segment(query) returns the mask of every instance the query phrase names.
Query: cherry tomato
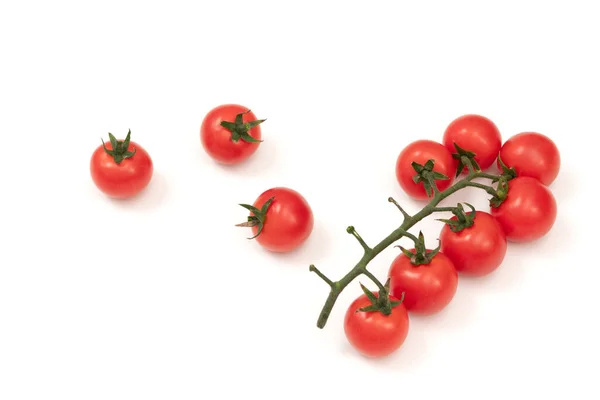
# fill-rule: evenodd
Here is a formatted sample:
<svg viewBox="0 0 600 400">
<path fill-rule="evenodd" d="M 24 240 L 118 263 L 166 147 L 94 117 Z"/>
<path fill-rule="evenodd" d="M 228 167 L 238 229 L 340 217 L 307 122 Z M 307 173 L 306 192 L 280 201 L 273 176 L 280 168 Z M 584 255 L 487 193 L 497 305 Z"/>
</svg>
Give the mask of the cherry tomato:
<svg viewBox="0 0 600 400">
<path fill-rule="evenodd" d="M 248 221 L 238 225 L 252 227 L 253 237 L 263 247 L 274 252 L 288 252 L 294 250 L 307 240 L 312 232 L 314 225 L 314 217 L 310 206 L 304 197 L 293 189 L 282 187 L 276 187 L 263 192 L 252 205 L 242 204 L 242 206 L 251 211 Z"/>
<path fill-rule="evenodd" d="M 557 203 L 550 189 L 534 178 L 528 177 L 518 177 L 508 181 L 508 192 L 504 201 L 497 207 L 491 207 L 491 213 L 502 227 L 508 240 L 512 242 L 530 242 L 539 239 L 548 233 L 554 224 L 557 216 Z"/>
<path fill-rule="evenodd" d="M 390 267 L 388 275 L 390 279 L 390 294 L 398 298 L 404 293 L 404 299 L 403 303 L 408 311 L 416 314 L 427 315 L 437 313 L 446 307 L 452 300 L 457 290 L 458 282 L 458 274 L 451 260 L 443 252 L 438 252 L 433 256 L 428 264 L 414 265 L 409 257 L 403 253 L 399 254 L 393 261 Z"/>
<path fill-rule="evenodd" d="M 455 142 L 460 148 L 475 153 L 474 159 L 482 170 L 489 168 L 497 159 L 502 143 L 501 135 L 496 125 L 489 119 L 483 116 L 474 114 L 468 114 L 459 117 L 450 123 L 446 129 L 443 136 L 443 143 L 451 153 L 456 153 Z M 467 167 L 461 172 L 467 172 Z"/>
<path fill-rule="evenodd" d="M 504 144 L 500 151 L 500 159 L 506 166 L 514 168 L 518 176 L 535 178 L 548 187 L 555 180 L 559 173 L 561 162 L 559 151 L 555 143 L 548 137 L 539 133 L 533 132 L 523 132 L 509 138 Z M 498 165 L 500 168 L 500 160 L 498 160 Z"/>
<path fill-rule="evenodd" d="M 110 142 L 102 144 L 93 152 L 90 163 L 90 171 L 92 179 L 97 188 L 110 197 L 123 199 L 135 196 L 148 186 L 153 174 L 153 163 L 147 151 L 137 143 L 130 141 L 131 131 L 129 131 L 125 140 L 118 140 L 109 132 Z"/>
<path fill-rule="evenodd" d="M 452 262 L 459 273 L 470 276 L 481 276 L 489 274 L 498 268 L 504 259 L 507 249 L 507 240 L 501 224 L 490 214 L 483 211 L 476 211 L 474 217 L 472 212 L 466 212 L 467 218 L 472 218 L 472 225 L 454 233 L 448 224 L 444 224 L 439 237 L 442 251 Z M 450 220 L 457 221 L 457 217 L 453 216 Z"/>
<path fill-rule="evenodd" d="M 442 191 L 450 187 L 453 182 L 457 166 L 457 162 L 447 148 L 437 142 L 429 140 L 419 140 L 409 144 L 402 150 L 397 159 L 395 170 L 397 180 L 403 190 L 412 198 L 418 200 L 425 200 L 431 197 L 427 193 L 423 182 L 415 183 L 412 178 L 417 174 L 411 163 L 415 162 L 423 166 L 430 159 L 434 160 L 434 166 L 433 170 L 447 176 L 448 180 L 436 180 L 435 182 L 439 190 Z"/>
<path fill-rule="evenodd" d="M 200 135 L 202 145 L 207 154 L 216 161 L 222 164 L 236 164 L 246 160 L 257 150 L 262 140 L 262 134 L 260 124 L 266 120 L 257 120 L 255 114 L 250 110 L 240 105 L 234 104 L 225 104 L 214 108 L 208 112 L 201 124 Z"/>
<path fill-rule="evenodd" d="M 372 302 L 364 293 L 351 303 L 345 315 L 344 324 L 344 330 L 348 341 L 358 352 L 368 357 L 384 357 L 389 355 L 402 346 L 408 334 L 409 324 L 409 319 L 407 311 L 402 303 L 392 308 L 391 314 L 386 315 L 379 311 L 360 311 L 360 309 L 370 306 Z M 390 301 L 400 301 L 392 295 L 389 296 Z M 379 292 L 372 292 L 375 297 L 379 297 Z"/>
</svg>

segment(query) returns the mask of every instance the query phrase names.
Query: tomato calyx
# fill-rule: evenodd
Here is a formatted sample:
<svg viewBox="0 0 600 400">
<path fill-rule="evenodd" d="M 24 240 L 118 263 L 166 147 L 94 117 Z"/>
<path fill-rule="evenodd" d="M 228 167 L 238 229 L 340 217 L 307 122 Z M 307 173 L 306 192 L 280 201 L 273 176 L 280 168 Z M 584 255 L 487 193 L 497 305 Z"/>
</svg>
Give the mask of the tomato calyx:
<svg viewBox="0 0 600 400">
<path fill-rule="evenodd" d="M 235 118 L 234 122 L 226 121 L 222 121 L 220 125 L 231 132 L 231 140 L 234 142 L 238 142 L 240 139 L 246 142 L 251 143 L 255 143 L 262 142 L 262 140 L 256 139 L 251 136 L 248 132 L 253 128 L 263 123 L 266 119 L 252 121 L 244 123 L 243 120 L 243 115 L 251 112 L 251 110 L 247 110 L 247 111 L 237 114 Z"/>
<path fill-rule="evenodd" d="M 501 175 L 498 181 L 498 185 L 493 196 L 489 199 L 489 203 L 490 207 L 495 208 L 499 207 L 503 203 L 507 196 L 509 190 L 508 179 Z"/>
<path fill-rule="evenodd" d="M 497 178 L 491 181 L 494 182 L 499 181 L 503 176 L 507 181 L 513 179 L 517 177 L 516 169 L 512 167 L 508 167 L 502 160 L 500 156 L 498 156 L 498 163 L 500 166 L 502 170 L 502 174 Z"/>
<path fill-rule="evenodd" d="M 456 219 L 436 219 L 439 221 L 447 224 L 452 232 L 459 232 L 469 227 L 473 226 L 476 213 L 476 209 L 471 204 L 464 202 L 471 210 L 470 214 L 466 213 L 461 203 L 458 203 L 457 206 L 452 209 L 452 213 L 456 216 Z"/>
<path fill-rule="evenodd" d="M 429 264 L 435 256 L 441 249 L 441 245 L 438 239 L 438 246 L 432 250 L 428 250 L 425 243 L 425 239 L 422 230 L 416 238 L 414 235 L 408 235 L 413 241 L 415 245 L 414 249 L 412 251 L 405 248 L 399 245 L 395 246 L 401 250 L 404 255 L 410 259 L 411 263 L 416 266 Z"/>
<path fill-rule="evenodd" d="M 457 178 L 463 171 L 466 166 L 470 172 L 478 172 L 482 170 L 479 165 L 475 159 L 476 153 L 463 149 L 457 144 L 453 143 L 455 148 L 457 152 L 452 154 L 453 158 L 458 160 L 456 175 Z"/>
<path fill-rule="evenodd" d="M 130 143 L 131 130 L 129 130 L 125 140 L 117 140 L 113 134 L 109 132 L 108 134 L 112 148 L 111 150 L 107 149 L 106 145 L 103 139 L 101 139 L 104 151 L 113 158 L 116 164 L 119 164 L 125 159 L 133 157 L 136 153 L 136 148 L 132 151 L 127 151 Z"/>
<path fill-rule="evenodd" d="M 260 235 L 264 226 L 266 219 L 266 214 L 271 204 L 275 197 L 272 197 L 266 201 L 260 209 L 248 204 L 238 204 L 254 214 L 247 217 L 247 221 L 236 225 L 236 226 L 241 227 L 251 227 L 258 226 L 257 233 L 252 237 L 247 239 L 253 239 Z"/>
<path fill-rule="evenodd" d="M 430 159 L 423 165 L 413 161 L 411 164 L 416 173 L 412 178 L 414 183 L 417 184 L 423 182 L 424 187 L 427 194 L 430 198 L 434 192 L 438 192 L 437 185 L 435 184 L 435 180 L 448 180 L 449 177 L 439 172 L 433 170 L 435 162 L 433 159 Z"/>
<path fill-rule="evenodd" d="M 389 296 L 390 279 L 388 279 L 385 284 L 379 291 L 379 295 L 377 296 L 371 291 L 365 287 L 361 282 L 360 284 L 361 288 L 371 303 L 369 306 L 359 308 L 354 312 L 380 312 L 384 315 L 390 315 L 393 309 L 401 304 L 404 299 L 404 291 L 399 300 L 392 301 Z"/>
</svg>

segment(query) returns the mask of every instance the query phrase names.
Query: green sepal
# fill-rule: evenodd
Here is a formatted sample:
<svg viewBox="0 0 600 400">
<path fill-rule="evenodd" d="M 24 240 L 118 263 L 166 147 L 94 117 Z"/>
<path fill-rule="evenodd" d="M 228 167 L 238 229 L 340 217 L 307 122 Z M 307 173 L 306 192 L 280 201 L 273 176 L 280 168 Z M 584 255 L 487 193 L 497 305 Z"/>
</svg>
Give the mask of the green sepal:
<svg viewBox="0 0 600 400">
<path fill-rule="evenodd" d="M 448 180 L 449 177 L 437 171 L 433 171 L 435 163 L 433 159 L 430 159 L 423 165 L 413 161 L 411 165 L 416 172 L 412 179 L 415 184 L 422 182 L 428 197 L 432 197 L 434 190 L 432 184 L 432 180 L 434 185 L 436 180 Z"/>
<path fill-rule="evenodd" d="M 415 247 L 414 251 L 410 251 L 399 245 L 395 246 L 401 250 L 404 255 L 410 259 L 411 263 L 416 266 L 421 265 L 425 265 L 429 264 L 441 249 L 441 244 L 438 238 L 438 246 L 434 249 L 429 252 L 426 246 L 424 236 L 421 230 L 418 235 L 418 239 L 415 243 Z"/>
<path fill-rule="evenodd" d="M 457 177 L 462 173 L 466 166 L 461 157 L 465 157 L 469 159 L 475 171 L 482 171 L 479 165 L 475 159 L 476 153 L 463 149 L 454 142 L 454 146 L 457 152 L 452 154 L 453 158 L 458 159 L 458 164 L 455 178 Z"/>
<path fill-rule="evenodd" d="M 235 118 L 234 122 L 226 121 L 222 121 L 220 125 L 231 132 L 231 139 L 233 142 L 237 142 L 240 140 L 250 143 L 258 143 L 263 141 L 252 137 L 249 133 L 249 131 L 267 120 L 265 119 L 251 121 L 244 123 L 243 120 L 243 115 L 251 112 L 251 110 L 247 110 L 247 111 L 237 114 Z"/>
<path fill-rule="evenodd" d="M 113 134 L 109 132 L 108 134 L 112 149 L 110 151 L 107 147 L 103 139 L 102 140 L 102 145 L 105 152 L 113 158 L 116 164 L 120 164 L 125 159 L 133 157 L 136 153 L 137 150 L 129 151 L 128 149 L 130 144 L 131 136 L 131 130 L 129 130 L 125 140 L 121 141 L 117 140 Z"/>
<path fill-rule="evenodd" d="M 439 221 L 444 223 L 449 226 L 450 230 L 456 233 L 473 226 L 476 213 L 476 209 L 471 204 L 464 202 L 471 210 L 470 214 L 466 213 L 461 203 L 458 203 L 456 207 L 453 208 L 452 212 L 456 217 L 456 219 L 436 219 Z"/>
<path fill-rule="evenodd" d="M 247 216 L 247 221 L 236 225 L 236 226 L 241 227 L 251 227 L 258 226 L 257 233 L 253 236 L 247 239 L 253 239 L 260 235 L 264 227 L 267 212 L 271 204 L 275 197 L 272 197 L 266 201 L 260 209 L 259 209 L 252 205 L 246 204 L 238 204 L 241 206 L 250 211 L 253 215 Z"/>
<path fill-rule="evenodd" d="M 502 160 L 499 154 L 498 157 L 498 163 L 499 163 L 502 170 L 502 174 L 500 176 L 493 179 L 492 182 L 497 182 L 503 177 L 508 181 L 517 177 L 517 175 L 516 170 L 512 167 L 508 167 Z"/>
<path fill-rule="evenodd" d="M 368 289 L 360 282 L 360 286 L 363 292 L 367 297 L 371 303 L 370 305 L 358 309 L 354 312 L 380 312 L 385 315 L 391 315 L 393 308 L 398 306 L 403 303 L 404 297 L 404 292 L 399 300 L 400 301 L 391 301 L 389 297 L 390 278 L 388 278 L 383 288 L 379 290 L 379 295 L 378 297 L 373 294 L 373 292 Z"/>
<path fill-rule="evenodd" d="M 503 203 L 507 196 L 509 190 L 508 179 L 503 176 L 502 175 L 498 181 L 498 186 L 496 190 L 496 194 L 489 199 L 490 207 L 495 208 L 499 207 Z"/>
</svg>

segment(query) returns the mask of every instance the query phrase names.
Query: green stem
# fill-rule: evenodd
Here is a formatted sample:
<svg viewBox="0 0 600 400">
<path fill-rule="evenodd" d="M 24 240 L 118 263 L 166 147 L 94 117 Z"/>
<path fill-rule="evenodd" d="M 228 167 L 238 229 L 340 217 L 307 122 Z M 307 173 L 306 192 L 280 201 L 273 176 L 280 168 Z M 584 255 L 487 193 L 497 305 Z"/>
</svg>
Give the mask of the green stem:
<svg viewBox="0 0 600 400">
<path fill-rule="evenodd" d="M 369 271 L 365 269 L 366 270 L 362 273 L 374 282 L 377 286 L 380 291 L 384 291 L 386 290 L 383 284 Z"/>
<path fill-rule="evenodd" d="M 496 190 L 492 187 L 487 185 L 475 182 L 468 182 L 468 186 L 482 189 L 484 190 L 488 193 L 493 196 L 496 196 L 497 194 Z"/>
<path fill-rule="evenodd" d="M 420 221 L 437 211 L 448 210 L 450 208 L 437 208 L 436 206 L 442 201 L 456 192 L 469 186 L 478 187 L 483 189 L 487 192 L 495 195 L 495 191 L 492 187 L 472 182 L 473 179 L 483 178 L 495 179 L 499 177 L 472 170 L 467 176 L 450 187 L 443 191 L 436 191 L 433 197 L 425 207 L 415 214 L 411 216 L 403 213 L 404 217 L 403 223 L 374 247 L 370 249 L 362 240 L 358 240 L 365 251 L 362 257 L 354 267 L 343 277 L 339 280 L 334 282 L 327 278 L 319 271 L 315 267 L 311 265 L 310 270 L 317 273 L 330 287 L 330 292 L 327 298 L 317 321 L 317 327 L 322 329 L 326 324 L 333 308 L 341 292 L 356 278 L 363 273 L 370 278 L 381 288 L 381 283 L 367 269 L 367 265 L 379 254 L 395 242 L 405 236 L 410 237 L 408 230 Z M 354 234 L 353 227 L 348 232 Z M 389 201 L 398 204 L 390 199 Z"/>
</svg>

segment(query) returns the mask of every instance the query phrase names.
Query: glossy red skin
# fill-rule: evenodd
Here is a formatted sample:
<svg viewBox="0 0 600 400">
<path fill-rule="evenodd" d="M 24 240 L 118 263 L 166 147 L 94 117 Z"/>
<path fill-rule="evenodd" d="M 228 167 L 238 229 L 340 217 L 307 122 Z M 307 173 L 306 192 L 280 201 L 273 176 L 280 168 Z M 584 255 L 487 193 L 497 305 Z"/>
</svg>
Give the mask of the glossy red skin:
<svg viewBox="0 0 600 400">
<path fill-rule="evenodd" d="M 476 211 L 473 225 L 458 232 L 453 232 L 448 225 L 444 224 L 439 237 L 442 251 L 452 262 L 459 274 L 469 276 L 484 276 L 496 270 L 504 260 L 507 249 L 507 240 L 501 224 L 489 213 L 482 211 Z M 456 216 L 452 216 L 451 220 L 457 220 Z M 472 211 L 466 214 L 472 216 Z"/>
<path fill-rule="evenodd" d="M 557 215 L 557 203 L 550 189 L 535 178 L 527 177 L 518 177 L 509 181 L 509 189 L 506 199 L 496 208 L 492 207 L 490 212 L 502 226 L 508 241 L 513 242 L 531 242 L 545 236 L 551 229 L 555 222 Z"/>
<path fill-rule="evenodd" d="M 256 152 L 260 144 L 247 142 L 241 139 L 236 142 L 231 140 L 232 134 L 230 131 L 220 125 L 222 121 L 234 122 L 237 114 L 248 111 L 248 108 L 235 104 L 225 104 L 214 108 L 207 113 L 201 124 L 200 133 L 201 142 L 204 149 L 211 158 L 222 164 L 230 165 L 243 162 Z M 249 135 L 255 139 L 262 140 L 262 135 L 261 126 L 259 125 L 248 131 Z M 252 112 L 243 115 L 242 121 L 247 122 L 257 120 L 256 115 Z"/>
<path fill-rule="evenodd" d="M 451 153 L 440 143 L 430 140 L 418 140 L 407 145 L 400 153 L 397 159 L 395 170 L 397 180 L 404 192 L 413 199 L 420 200 L 426 200 L 430 197 L 428 197 L 422 182 L 415 184 L 412 177 L 417 173 L 411 165 L 413 161 L 423 165 L 430 159 L 434 159 L 434 170 L 448 176 L 449 180 L 436 180 L 437 186 L 441 192 L 451 186 L 453 182 L 457 166 L 457 161 L 453 158 Z"/>
<path fill-rule="evenodd" d="M 345 315 L 344 322 L 344 330 L 348 341 L 358 352 L 367 357 L 384 357 L 389 355 L 402 346 L 408 334 L 409 326 L 409 317 L 406 308 L 401 304 L 393 308 L 391 315 L 385 315 L 380 312 L 368 312 L 356 311 L 372 304 L 366 295 L 362 294 L 351 303 Z M 399 301 L 394 296 L 390 296 L 390 301 Z M 372 292 L 377 297 L 379 296 L 378 292 Z"/>
<path fill-rule="evenodd" d="M 122 199 L 133 197 L 145 189 L 151 180 L 153 173 L 153 162 L 147 151 L 141 146 L 135 142 L 131 141 L 127 150 L 132 152 L 136 149 L 136 154 L 129 158 L 125 159 L 119 164 L 115 162 L 113 157 L 106 153 L 102 145 L 97 148 L 92 155 L 90 163 L 90 171 L 92 179 L 98 189 L 110 197 Z M 112 150 L 112 146 L 110 142 L 105 143 L 107 149 Z"/>
<path fill-rule="evenodd" d="M 539 133 L 533 132 L 523 132 L 509 138 L 502 147 L 500 151 L 500 157 L 504 164 L 515 169 L 517 176 L 531 177 L 537 179 L 548 187 L 557 178 L 561 164 L 561 160 L 559 151 L 555 143 L 548 137 Z M 498 166 L 500 169 L 500 164 L 498 161 Z"/>
<path fill-rule="evenodd" d="M 288 252 L 297 248 L 306 241 L 312 232 L 314 225 L 314 218 L 312 210 L 305 198 L 299 193 L 293 189 L 282 187 L 277 187 L 268 190 L 261 194 L 253 204 L 256 208 L 260 209 L 267 200 L 274 196 L 274 199 L 268 209 L 262 231 L 255 239 L 258 243 L 266 249 L 273 252 Z M 253 235 L 256 235 L 259 227 L 255 226 L 252 229 Z"/>
<path fill-rule="evenodd" d="M 390 280 L 390 294 L 400 299 L 403 291 L 405 296 L 403 303 L 408 311 L 416 314 L 427 315 L 438 313 L 450 303 L 456 293 L 458 284 L 458 274 L 452 262 L 445 254 L 438 252 L 428 265 L 413 265 L 408 257 L 402 253 L 393 260 L 388 273 Z"/>
<path fill-rule="evenodd" d="M 456 153 L 454 142 L 463 149 L 475 153 L 475 159 L 482 170 L 489 168 L 497 159 L 502 143 L 501 133 L 495 124 L 489 119 L 483 116 L 475 114 L 468 114 L 457 118 L 449 124 L 444 133 L 442 142 L 448 149 L 452 153 Z M 467 167 L 462 172 L 468 172 Z"/>
</svg>

